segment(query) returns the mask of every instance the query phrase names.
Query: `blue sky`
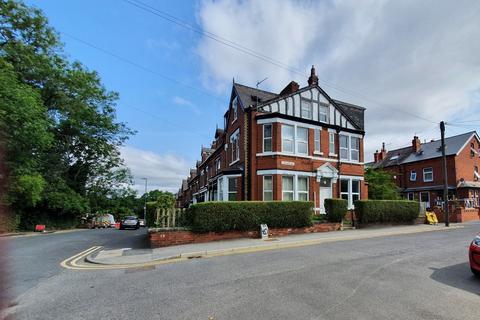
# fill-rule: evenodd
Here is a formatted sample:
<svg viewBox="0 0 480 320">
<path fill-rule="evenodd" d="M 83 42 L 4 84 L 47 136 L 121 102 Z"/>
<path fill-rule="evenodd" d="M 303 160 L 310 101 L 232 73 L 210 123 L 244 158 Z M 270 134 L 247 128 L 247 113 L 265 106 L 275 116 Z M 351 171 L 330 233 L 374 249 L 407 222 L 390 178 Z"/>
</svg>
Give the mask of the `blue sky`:
<svg viewBox="0 0 480 320">
<path fill-rule="evenodd" d="M 99 72 L 105 87 L 120 93 L 117 118 L 139 132 L 129 140 L 122 153 L 135 178 L 136 189 L 143 190 L 142 177 L 149 177 L 150 189 L 158 188 L 174 192 L 199 156 L 200 147 L 211 142 L 216 124 L 221 126 L 230 94 L 232 77 L 241 83 L 252 86 L 259 80 L 268 77 L 262 88 L 278 92 L 292 79 L 305 86 L 310 65 L 315 64 L 323 88 L 333 97 L 366 107 L 366 157 L 370 160 L 383 141 L 391 149 L 409 144 L 415 133 L 423 140 L 438 138 L 438 121 L 446 120 L 456 125 L 447 127 L 447 136 L 476 129 L 480 122 L 473 114 L 478 114 L 480 97 L 480 49 L 478 17 L 480 13 L 480 4 L 475 0 L 447 1 L 361 1 L 273 1 L 229 1 L 225 0 L 169 1 L 141 0 L 146 3 L 205 30 L 219 35 L 272 58 L 300 71 L 294 73 L 232 49 L 120 0 L 74 0 L 66 1 L 50 0 L 34 1 L 26 2 L 42 9 L 53 27 L 60 32 L 68 56 Z M 148 68 L 146 71 L 94 49 L 70 37 L 66 33 Z M 168 81 L 158 73 L 177 81 Z"/>
</svg>

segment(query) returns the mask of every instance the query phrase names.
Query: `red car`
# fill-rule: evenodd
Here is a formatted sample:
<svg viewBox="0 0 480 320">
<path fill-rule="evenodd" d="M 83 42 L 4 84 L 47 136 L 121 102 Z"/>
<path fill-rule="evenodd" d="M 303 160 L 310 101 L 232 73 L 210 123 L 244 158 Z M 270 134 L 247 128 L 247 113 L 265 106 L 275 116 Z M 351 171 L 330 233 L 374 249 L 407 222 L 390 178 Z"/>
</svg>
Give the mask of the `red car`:
<svg viewBox="0 0 480 320">
<path fill-rule="evenodd" d="M 480 277 L 480 235 L 479 235 L 474 238 L 474 239 L 471 244 L 469 250 L 469 257 L 471 270 L 473 274 L 479 277 Z"/>
</svg>

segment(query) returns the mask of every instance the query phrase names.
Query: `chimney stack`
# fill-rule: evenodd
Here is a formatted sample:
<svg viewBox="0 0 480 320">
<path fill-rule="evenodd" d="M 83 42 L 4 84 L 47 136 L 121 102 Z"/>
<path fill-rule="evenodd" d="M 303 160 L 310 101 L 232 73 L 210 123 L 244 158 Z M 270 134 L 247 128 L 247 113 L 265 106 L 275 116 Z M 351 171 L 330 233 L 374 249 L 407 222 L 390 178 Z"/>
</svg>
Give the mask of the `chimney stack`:
<svg viewBox="0 0 480 320">
<path fill-rule="evenodd" d="M 314 65 L 312 65 L 311 72 L 311 74 L 309 78 L 308 77 L 308 82 L 309 86 L 316 85 L 318 85 L 318 78 L 315 73 L 315 69 Z"/>
<path fill-rule="evenodd" d="M 383 141 L 382 146 L 382 148 L 379 153 L 378 149 L 374 154 L 374 161 L 375 163 L 380 161 L 386 158 L 387 154 L 387 151 L 385 147 L 385 143 Z"/>
<path fill-rule="evenodd" d="M 412 141 L 412 146 L 413 152 L 418 153 L 420 151 L 421 147 L 421 142 L 419 138 L 417 137 L 419 136 L 414 136 L 413 140 Z"/>
<path fill-rule="evenodd" d="M 281 96 L 290 94 L 295 92 L 299 90 L 299 84 L 294 81 L 291 81 L 280 93 Z"/>
</svg>

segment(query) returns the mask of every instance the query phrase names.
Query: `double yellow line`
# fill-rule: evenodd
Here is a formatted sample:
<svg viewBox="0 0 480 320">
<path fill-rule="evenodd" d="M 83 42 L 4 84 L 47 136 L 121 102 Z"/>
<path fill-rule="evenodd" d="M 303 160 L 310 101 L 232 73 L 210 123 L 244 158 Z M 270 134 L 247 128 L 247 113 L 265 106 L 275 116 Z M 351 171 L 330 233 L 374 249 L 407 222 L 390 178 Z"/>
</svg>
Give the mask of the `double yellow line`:
<svg viewBox="0 0 480 320">
<path fill-rule="evenodd" d="M 173 263 L 188 260 L 188 258 L 175 258 L 167 260 L 154 261 L 142 263 L 124 264 L 117 264 L 105 265 L 86 262 L 85 259 L 88 255 L 92 254 L 97 251 L 101 250 L 104 247 L 98 246 L 94 246 L 73 256 L 64 260 L 59 264 L 66 269 L 75 270 L 107 270 L 118 269 L 139 268 L 152 266 Z"/>
</svg>

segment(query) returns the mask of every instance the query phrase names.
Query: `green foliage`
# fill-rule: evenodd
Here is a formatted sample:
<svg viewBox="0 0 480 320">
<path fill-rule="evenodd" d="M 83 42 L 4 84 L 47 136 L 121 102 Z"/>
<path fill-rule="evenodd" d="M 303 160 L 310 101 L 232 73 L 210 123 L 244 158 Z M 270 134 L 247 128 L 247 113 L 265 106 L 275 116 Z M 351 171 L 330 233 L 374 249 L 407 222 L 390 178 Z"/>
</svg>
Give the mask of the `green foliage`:
<svg viewBox="0 0 480 320">
<path fill-rule="evenodd" d="M 187 223 L 191 225 L 194 232 L 207 232 L 211 231 L 220 232 L 232 230 L 244 231 L 258 229 L 259 225 L 265 223 L 271 228 L 301 227 L 310 226 L 312 223 L 311 218 L 313 210 L 313 204 L 310 202 L 283 202 L 267 201 L 263 202 L 245 201 L 237 202 L 208 202 L 192 205 L 187 211 L 185 218 Z"/>
<path fill-rule="evenodd" d="M 341 222 L 344 218 L 348 210 L 348 201 L 344 199 L 337 199 L 331 198 L 333 199 L 325 199 L 324 203 L 326 212 L 327 220 L 331 222 Z"/>
<path fill-rule="evenodd" d="M 156 209 L 166 209 L 173 208 L 175 203 L 175 197 L 171 192 L 165 191 L 156 190 L 152 190 L 146 194 L 147 198 L 147 205 L 147 227 L 154 227 L 156 219 Z M 143 202 L 145 198 L 145 194 L 139 199 Z M 143 218 L 143 205 L 142 207 L 142 212 L 138 215 Z"/>
<path fill-rule="evenodd" d="M 0 2 L 0 140 L 5 151 L 9 186 L 7 200 L 13 211 L 27 221 L 54 219 L 69 221 L 71 215 L 78 216 L 89 210 L 100 213 L 109 210 L 131 211 L 132 197 L 121 195 L 126 185 L 131 184 L 130 172 L 126 169 L 120 156 L 119 148 L 133 132 L 122 123 L 116 121 L 115 106 L 119 94 L 105 89 L 97 73 L 88 69 L 79 62 L 70 62 L 63 52 L 63 47 L 57 34 L 40 10 L 29 7 L 20 1 L 6 0 Z"/>
<path fill-rule="evenodd" d="M 368 195 L 369 199 L 376 200 L 396 200 L 400 199 L 400 195 L 397 187 L 393 181 L 393 175 L 390 173 L 380 169 L 375 169 L 367 168 L 365 172 L 365 179 L 368 184 Z"/>
<path fill-rule="evenodd" d="M 360 200 L 355 202 L 355 209 L 356 217 L 359 222 L 364 224 L 371 223 L 411 223 L 419 216 L 419 203 L 415 201 L 401 200 Z"/>
</svg>

